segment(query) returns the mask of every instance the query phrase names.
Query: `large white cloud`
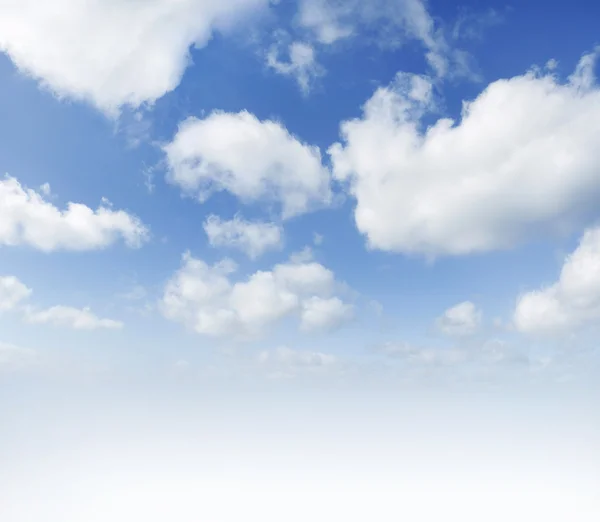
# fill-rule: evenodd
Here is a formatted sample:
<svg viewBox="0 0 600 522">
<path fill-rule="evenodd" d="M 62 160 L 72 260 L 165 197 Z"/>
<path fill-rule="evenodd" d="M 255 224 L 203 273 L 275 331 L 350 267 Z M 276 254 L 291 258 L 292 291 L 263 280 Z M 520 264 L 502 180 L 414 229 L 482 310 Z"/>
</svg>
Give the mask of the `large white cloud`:
<svg viewBox="0 0 600 522">
<path fill-rule="evenodd" d="M 32 290 L 25 285 L 17 278 L 13 276 L 2 276 L 0 279 L 0 313 L 14 309 L 18 305 L 25 300 L 31 295 Z"/>
<path fill-rule="evenodd" d="M 553 333 L 570 330 L 600 322 L 600 227 L 586 230 L 578 247 L 565 260 L 558 281 L 551 285 L 541 289 L 525 293 L 518 297 L 513 319 L 518 330 L 528 333 Z"/>
<path fill-rule="evenodd" d="M 237 267 L 231 260 L 225 260 L 212 266 L 186 253 L 183 258 L 183 265 L 167 283 L 161 303 L 161 310 L 168 319 L 184 324 L 198 333 L 216 337 L 253 337 L 263 333 L 282 319 L 293 316 L 299 317 L 303 329 L 312 331 L 325 329 L 339 325 L 341 321 L 340 307 L 347 315 L 351 308 L 341 302 L 328 302 L 336 299 L 335 293 L 338 285 L 332 272 L 320 264 L 312 261 L 292 261 L 276 265 L 271 271 L 258 271 L 244 280 L 235 282 L 230 279 Z"/>
<path fill-rule="evenodd" d="M 63 327 L 76 330 L 123 329 L 123 323 L 115 320 L 97 317 L 89 308 L 80 309 L 72 307 L 58 305 L 44 310 L 35 310 L 30 308 L 26 310 L 25 319 L 29 324 L 46 324 L 58 327 Z"/>
<path fill-rule="evenodd" d="M 236 248 L 247 254 L 251 259 L 255 259 L 270 250 L 282 248 L 283 240 L 283 232 L 282 227 L 273 223 L 268 223 L 260 221 L 247 221 L 237 215 L 231 220 L 225 221 L 214 215 L 210 215 L 204 223 L 204 229 L 212 247 L 223 247 Z"/>
<path fill-rule="evenodd" d="M 203 47 L 215 30 L 225 29 L 241 19 L 267 6 L 267 0 L 3 0 L 0 3 L 0 50 L 6 53 L 20 70 L 39 80 L 58 94 L 88 101 L 107 112 L 114 113 L 124 104 L 136 107 L 145 102 L 153 102 L 176 87 L 190 61 L 189 46 Z"/>
<path fill-rule="evenodd" d="M 473 334 L 477 331 L 481 322 L 482 313 L 475 304 L 469 301 L 465 301 L 454 306 L 445 311 L 437 320 L 436 324 L 438 328 L 443 334 L 451 336 L 465 336 Z"/>
<path fill-rule="evenodd" d="M 27 245 L 46 252 L 58 250 L 74 250 L 79 251 L 105 248 L 122 238 L 129 247 L 139 247 L 148 237 L 148 230 L 139 219 L 121 210 L 116 211 L 102 204 L 96 211 L 82 204 L 69 203 L 64 211 L 59 209 L 34 190 L 25 188 L 14 178 L 8 176 L 0 180 L 0 246 Z"/>
<path fill-rule="evenodd" d="M 390 86 L 378 89 L 365 106 L 362 118 L 345 122 L 340 126 L 343 142 L 331 146 L 330 152 L 336 178 L 349 184 L 349 190 L 357 201 L 355 218 L 358 229 L 366 236 L 371 247 L 383 250 L 434 256 L 467 254 L 511 247 L 542 232 L 565 231 L 586 217 L 600 192 L 600 92 L 593 75 L 594 55 L 586 55 L 565 84 L 550 73 L 531 71 L 521 76 L 493 82 L 474 101 L 464 104 L 460 123 L 443 117 L 426 129 L 423 117 L 435 107 L 431 85 L 425 77 L 400 74 Z"/>
<path fill-rule="evenodd" d="M 280 123 L 268 120 L 262 121 L 246 111 L 238 113 L 215 112 L 204 119 L 190 118 L 182 123 L 172 142 L 164 146 L 169 170 L 168 179 L 188 193 L 195 195 L 203 202 L 215 191 L 226 190 L 246 203 L 264 200 L 280 203 L 282 209 L 282 217 L 287 218 L 306 212 L 315 206 L 328 203 L 330 199 L 330 172 L 323 166 L 320 149 L 305 144 L 289 133 Z"/>
</svg>

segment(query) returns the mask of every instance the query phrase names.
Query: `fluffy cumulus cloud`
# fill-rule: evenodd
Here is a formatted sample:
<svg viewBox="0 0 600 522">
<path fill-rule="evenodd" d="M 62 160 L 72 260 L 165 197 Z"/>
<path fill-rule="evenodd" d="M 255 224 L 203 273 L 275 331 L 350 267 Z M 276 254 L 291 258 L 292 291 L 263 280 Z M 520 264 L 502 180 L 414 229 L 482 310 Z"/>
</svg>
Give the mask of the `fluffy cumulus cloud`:
<svg viewBox="0 0 600 522">
<path fill-rule="evenodd" d="M 267 65 L 279 74 L 292 77 L 296 80 L 300 89 L 304 94 L 308 94 L 315 79 L 319 76 L 323 74 L 324 70 L 317 62 L 315 58 L 315 51 L 312 45 L 302 42 L 293 42 L 285 47 L 281 43 L 272 46 L 267 55 Z M 282 47 L 284 47 L 284 52 L 288 55 L 288 58 L 281 59 Z"/>
<path fill-rule="evenodd" d="M 469 301 L 458 304 L 448 309 L 437 319 L 436 324 L 437 328 L 444 334 L 450 336 L 465 336 L 474 334 L 480 325 L 482 314 L 475 304 Z"/>
<path fill-rule="evenodd" d="M 211 266 L 185 253 L 183 260 L 183 265 L 167 283 L 161 303 L 162 312 L 168 319 L 182 323 L 200 334 L 217 337 L 227 336 L 245 338 L 257 336 L 283 319 L 295 316 L 300 318 L 302 328 L 311 331 L 329 328 L 340 324 L 340 305 L 325 302 L 336 299 L 335 293 L 338 285 L 332 272 L 320 264 L 312 261 L 292 261 L 276 265 L 271 271 L 259 271 L 240 281 L 231 281 L 237 267 L 232 261 L 226 260 Z M 320 303 L 317 299 L 323 299 L 326 304 Z"/>
<path fill-rule="evenodd" d="M 0 246 L 26 245 L 47 252 L 59 250 L 74 250 L 79 251 L 101 249 L 109 246 L 122 238 L 129 247 L 139 247 L 148 237 L 148 230 L 139 219 L 121 210 L 114 211 L 108 206 L 103 205 L 94 210 L 82 204 L 69 203 L 64 210 L 59 209 L 34 190 L 23 187 L 16 178 L 6 177 L 0 180 Z"/>
<path fill-rule="evenodd" d="M 31 324 L 45 324 L 77 330 L 119 329 L 123 328 L 123 323 L 115 320 L 99 318 L 88 308 L 80 309 L 61 305 L 38 311 L 30 308 L 25 312 L 25 320 Z"/>
<path fill-rule="evenodd" d="M 597 324 L 600 319 L 600 226 L 585 231 L 578 247 L 566 258 L 559 277 L 555 283 L 544 288 L 525 293 L 518 297 L 514 316 L 514 323 L 518 330 L 528 333 L 553 333 L 572 330 L 591 324 Z"/>
<path fill-rule="evenodd" d="M 467 54 L 450 46 L 444 36 L 443 32 L 435 23 L 422 0 L 373 0 L 366 2 L 359 0 L 300 0 L 296 23 L 309 33 L 319 44 L 327 45 L 362 34 L 377 34 L 378 45 L 397 47 L 408 41 L 418 41 L 424 47 L 428 64 L 436 75 L 440 77 L 470 75 Z"/>
<path fill-rule="evenodd" d="M 204 223 L 204 229 L 212 247 L 226 247 L 239 249 L 252 259 L 256 259 L 269 250 L 280 249 L 283 244 L 283 231 L 281 227 L 273 223 L 268 223 L 260 221 L 247 221 L 237 215 L 231 220 L 225 221 L 214 215 L 210 215 Z"/>
<path fill-rule="evenodd" d="M 574 73 L 564 83 L 548 71 L 533 70 L 521 76 L 493 82 L 474 100 L 464 104 L 460 122 L 443 117 L 427 128 L 422 118 L 435 106 L 431 86 L 426 78 L 401 73 L 390 86 L 378 89 L 366 104 L 361 118 L 344 122 L 341 127 L 342 143 L 334 144 L 329 150 L 336 179 L 345 182 L 356 199 L 355 222 L 371 247 L 383 250 L 432 256 L 465 254 L 509 248 L 540 233 L 567 230 L 587 217 L 600 193 L 600 91 L 594 79 L 594 53 L 583 57 Z"/>
<path fill-rule="evenodd" d="M 0 279 L 0 313 L 15 309 L 19 304 L 28 299 L 32 292 L 32 290 L 25 285 L 17 278 L 13 276 L 2 276 Z"/>
<path fill-rule="evenodd" d="M 169 171 L 168 180 L 181 187 L 185 193 L 196 195 L 200 201 L 205 201 L 215 191 L 226 190 L 244 202 L 269 201 L 281 205 L 282 218 L 288 218 L 308 211 L 314 207 L 329 203 L 331 196 L 329 170 L 323 166 L 320 149 L 303 143 L 287 131 L 280 123 L 268 120 L 262 121 L 246 111 L 238 113 L 214 112 L 205 119 L 189 118 L 181 124 L 173 140 L 164 146 Z"/>
<path fill-rule="evenodd" d="M 325 298 L 317 296 L 313 296 L 302 303 L 301 320 L 301 328 L 305 331 L 321 331 L 334 329 L 346 322 L 353 316 L 353 307 L 343 301 L 338 297 Z"/>
<path fill-rule="evenodd" d="M 115 114 L 124 104 L 136 107 L 146 102 L 153 102 L 176 87 L 190 61 L 189 50 L 191 46 L 204 47 L 215 30 L 227 29 L 240 20 L 266 7 L 269 0 L 157 0 L 147 1 L 113 0 L 3 0 L 0 4 L 0 50 L 7 54 L 19 70 L 37 79 L 57 94 L 91 102 L 104 111 Z"/>
</svg>

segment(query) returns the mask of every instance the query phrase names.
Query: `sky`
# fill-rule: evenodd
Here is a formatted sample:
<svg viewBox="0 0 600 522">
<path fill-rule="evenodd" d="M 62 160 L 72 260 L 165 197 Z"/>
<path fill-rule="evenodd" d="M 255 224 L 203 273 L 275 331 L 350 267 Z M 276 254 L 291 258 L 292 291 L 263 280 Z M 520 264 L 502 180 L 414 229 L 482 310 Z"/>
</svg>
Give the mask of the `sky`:
<svg viewBox="0 0 600 522">
<path fill-rule="evenodd" d="M 600 459 L 598 404 L 600 375 L 600 87 L 595 77 L 600 69 L 599 8 L 588 0 L 508 3 L 494 1 L 384 0 L 0 0 L 0 464 L 0 489 L 10 493 L 0 504 L 0 518 L 9 522 L 280 519 L 283 508 L 290 520 L 370 519 L 451 520 L 574 520 L 597 520 Z M 66 500 L 76 484 L 79 502 Z"/>
</svg>

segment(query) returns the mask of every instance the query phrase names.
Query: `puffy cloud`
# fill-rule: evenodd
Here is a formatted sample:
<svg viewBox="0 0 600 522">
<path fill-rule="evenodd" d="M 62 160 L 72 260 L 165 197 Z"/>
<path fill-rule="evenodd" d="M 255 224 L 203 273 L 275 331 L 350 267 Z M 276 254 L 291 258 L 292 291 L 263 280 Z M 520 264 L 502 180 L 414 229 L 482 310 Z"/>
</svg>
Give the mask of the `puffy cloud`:
<svg viewBox="0 0 600 522">
<path fill-rule="evenodd" d="M 378 89 L 364 107 L 362 118 L 344 122 L 341 127 L 343 142 L 331 146 L 330 153 L 336 179 L 349 183 L 349 190 L 356 199 L 355 222 L 371 247 L 388 251 L 425 254 L 431 256 L 464 254 L 508 248 L 544 231 L 565 230 L 587 216 L 600 193 L 600 92 L 593 75 L 594 54 L 584 56 L 573 75 L 563 83 L 550 73 L 535 70 L 514 78 L 493 82 L 475 100 L 464 104 L 460 123 L 444 117 L 425 129 L 422 117 L 435 106 L 426 78 L 400 73 L 390 86 Z"/>
<path fill-rule="evenodd" d="M 25 285 L 17 278 L 13 276 L 4 276 L 0 278 L 0 313 L 14 309 L 19 304 L 28 298 L 33 291 Z"/>
<path fill-rule="evenodd" d="M 25 312 L 25 320 L 31 324 L 48 324 L 53 326 L 70 328 L 76 330 L 118 329 L 124 328 L 122 322 L 109 319 L 100 318 L 93 314 L 89 308 L 79 309 L 66 306 L 54 306 L 45 310 L 37 311 L 30 308 Z"/>
<path fill-rule="evenodd" d="M 289 61 L 281 61 L 279 57 L 281 53 L 280 45 L 277 44 L 272 46 L 267 55 L 267 65 L 279 74 L 294 77 L 303 94 L 307 95 L 315 78 L 323 74 L 325 70 L 315 61 L 315 52 L 313 46 L 309 44 L 301 42 L 292 42 L 287 48 L 287 52 L 289 56 Z"/>
<path fill-rule="evenodd" d="M 541 289 L 525 293 L 518 297 L 513 319 L 518 330 L 529 333 L 551 333 L 573 329 L 597 322 L 600 318 L 600 226 L 586 230 L 577 248 L 566 258 L 558 280 L 553 284 Z"/>
<path fill-rule="evenodd" d="M 268 223 L 257 221 L 253 222 L 247 221 L 236 215 L 233 220 L 223 221 L 218 216 L 210 215 L 204 223 L 204 229 L 212 246 L 236 248 L 247 254 L 253 260 L 270 250 L 282 248 L 283 240 L 283 231 L 281 227 L 273 223 Z"/>
<path fill-rule="evenodd" d="M 302 306 L 301 319 L 301 328 L 305 331 L 322 331 L 334 329 L 347 321 L 352 317 L 353 311 L 353 307 L 345 303 L 338 297 L 328 298 L 314 296 L 304 302 Z"/>
<path fill-rule="evenodd" d="M 35 365 L 38 361 L 38 354 L 33 350 L 16 346 L 14 345 L 0 342 L 0 371 L 14 371 L 23 369 Z"/>
<path fill-rule="evenodd" d="M 238 269 L 232 261 L 225 260 L 212 266 L 186 253 L 183 257 L 183 265 L 167 283 L 161 304 L 162 313 L 169 319 L 184 324 L 198 333 L 216 337 L 230 336 L 243 338 L 259 335 L 285 317 L 300 316 L 302 328 L 311 329 L 331 327 L 341 324 L 340 309 L 348 305 L 326 302 L 337 299 L 334 294 L 337 284 L 333 273 L 318 263 L 293 261 L 277 265 L 270 271 L 259 271 L 242 281 L 232 282 L 229 277 Z M 320 303 L 317 299 L 322 299 L 325 303 Z"/>
<path fill-rule="evenodd" d="M 426 52 L 426 60 L 438 76 L 470 75 L 466 53 L 451 48 L 439 27 L 437 27 L 422 0 L 372 0 L 368 2 L 357 0 L 301 0 L 297 17 L 298 25 L 308 31 L 318 43 L 327 45 L 352 37 L 365 32 L 378 34 L 379 45 L 398 46 L 409 40 L 420 41 Z"/>
<path fill-rule="evenodd" d="M 276 202 L 281 205 L 283 218 L 288 218 L 308 211 L 313 207 L 329 203 L 331 197 L 330 186 L 330 172 L 323 166 L 320 150 L 303 143 L 293 136 L 278 122 L 267 120 L 261 121 L 246 111 L 238 113 L 214 112 L 205 119 L 190 118 L 182 123 L 172 142 L 164 146 L 169 170 L 168 180 L 179 186 L 187 193 L 196 195 L 200 201 L 206 201 L 214 191 L 225 190 L 247 203 L 262 200 Z"/>
<path fill-rule="evenodd" d="M 475 304 L 469 301 L 458 304 L 446 310 L 442 316 L 437 319 L 436 324 L 438 328 L 443 334 L 451 336 L 465 336 L 470 335 L 476 332 L 480 324 L 482 315 L 480 310 L 478 310 Z"/>
<path fill-rule="evenodd" d="M 160 0 L 146 1 L 112 0 L 108 3 L 104 0 L 3 0 L 0 4 L 0 50 L 7 54 L 19 70 L 37 79 L 57 94 L 91 102 L 103 111 L 115 114 L 122 105 L 137 107 L 146 102 L 151 103 L 176 87 L 190 61 L 189 46 L 204 47 L 215 30 L 226 29 L 236 22 L 267 6 L 269 0 Z"/>
<path fill-rule="evenodd" d="M 103 204 L 95 211 L 83 204 L 69 203 L 66 209 L 62 210 L 45 200 L 43 196 L 31 189 L 25 188 L 14 178 L 6 176 L 0 183 L 0 245 L 12 246 L 17 245 L 27 245 L 48 252 L 58 250 L 93 250 L 108 247 L 122 237 L 128 247 L 139 247 L 148 237 L 148 230 L 139 219 L 121 210 L 115 211 Z"/>
</svg>

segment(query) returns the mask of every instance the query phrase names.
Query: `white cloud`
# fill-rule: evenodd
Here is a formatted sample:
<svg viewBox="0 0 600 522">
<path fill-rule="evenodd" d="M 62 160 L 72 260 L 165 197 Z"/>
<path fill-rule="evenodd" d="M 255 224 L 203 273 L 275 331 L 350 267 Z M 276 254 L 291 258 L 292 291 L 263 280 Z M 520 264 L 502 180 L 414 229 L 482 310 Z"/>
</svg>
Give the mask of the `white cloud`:
<svg viewBox="0 0 600 522">
<path fill-rule="evenodd" d="M 314 296 L 304 302 L 302 306 L 301 319 L 301 328 L 305 331 L 324 331 L 334 329 L 346 322 L 352 317 L 353 311 L 353 307 L 345 303 L 338 297 L 328 298 Z"/>
<path fill-rule="evenodd" d="M 465 103 L 460 123 L 444 118 L 424 130 L 422 118 L 432 107 L 431 91 L 425 88 L 426 78 L 400 73 L 390 86 L 378 89 L 365 106 L 362 118 L 344 122 L 341 127 L 343 142 L 330 147 L 335 178 L 348 183 L 350 191 L 357 201 L 354 220 L 371 247 L 388 251 L 425 254 L 429 256 L 455 255 L 509 248 L 542 232 L 564 231 L 583 220 L 590 212 L 600 192 L 600 149 L 597 138 L 600 133 L 600 90 L 594 82 L 592 55 L 585 55 L 573 76 L 564 84 L 550 74 L 531 71 L 524 75 L 491 83 L 473 102 Z"/>
<path fill-rule="evenodd" d="M 193 45 L 198 48 L 206 45 L 215 30 L 227 29 L 235 23 L 266 7 L 269 0 L 156 0 L 150 1 L 106 0 L 3 0 L 0 4 L 0 50 L 6 53 L 23 73 L 30 75 L 59 95 L 91 102 L 103 111 L 115 114 L 122 105 L 137 107 L 146 102 L 151 103 L 176 87 L 190 61 L 189 48 Z"/>
<path fill-rule="evenodd" d="M 95 211 L 83 204 L 69 203 L 65 210 L 61 210 L 45 200 L 43 196 L 31 189 L 25 188 L 14 178 L 8 176 L 0 180 L 0 246 L 27 245 L 46 252 L 58 250 L 75 250 L 79 251 L 105 248 L 122 238 L 129 247 L 139 247 L 148 237 L 148 230 L 139 219 L 121 210 L 115 211 L 103 204 Z"/>
<path fill-rule="evenodd" d="M 0 313 L 14 309 L 19 304 L 30 296 L 33 291 L 25 285 L 17 278 L 13 276 L 4 276 L 0 278 Z"/>
<path fill-rule="evenodd" d="M 597 323 L 600 319 L 600 227 L 586 230 L 577 248 L 566 258 L 558 280 L 553 284 L 544 288 L 526 293 L 518 297 L 513 319 L 518 330 L 529 333 L 551 333 L 579 328 L 589 324 Z"/>
<path fill-rule="evenodd" d="M 290 262 L 276 265 L 271 271 L 258 271 L 242 281 L 232 282 L 229 277 L 238 269 L 232 261 L 226 260 L 212 266 L 186 253 L 183 257 L 183 265 L 167 283 L 161 305 L 162 313 L 169 319 L 184 324 L 198 333 L 216 337 L 250 337 L 259 335 L 284 318 L 294 316 L 300 317 L 304 328 L 339 326 L 339 305 L 315 305 L 315 297 L 325 300 L 334 298 L 337 284 L 333 273 L 316 262 Z"/>
<path fill-rule="evenodd" d="M 14 345 L 0 342 L 0 371 L 14 371 L 35 365 L 38 361 L 38 354 L 33 350 L 16 346 Z"/>
<path fill-rule="evenodd" d="M 275 378 L 291 378 L 301 374 L 311 373 L 311 374 L 327 372 L 340 363 L 337 358 L 332 355 L 314 351 L 306 351 L 294 350 L 287 347 L 281 347 L 270 351 L 263 351 L 258 354 L 257 360 L 261 368 L 267 371 L 269 376 Z"/>
<path fill-rule="evenodd" d="M 301 42 L 292 42 L 286 49 L 290 61 L 281 61 L 279 57 L 281 53 L 280 44 L 276 44 L 272 46 L 267 55 L 267 65 L 281 75 L 290 76 L 294 78 L 303 94 L 308 94 L 315 79 L 325 73 L 324 70 L 315 60 L 315 51 L 312 45 Z"/>
<path fill-rule="evenodd" d="M 328 204 L 331 198 L 330 185 L 330 173 L 323 165 L 319 148 L 306 145 L 293 136 L 278 122 L 267 120 L 261 121 L 246 111 L 238 113 L 214 112 L 205 119 L 190 118 L 183 122 L 172 142 L 164 146 L 169 169 L 168 180 L 179 186 L 187 193 L 196 195 L 200 201 L 205 201 L 213 193 L 220 190 L 226 190 L 244 202 L 255 202 L 261 200 L 276 202 L 282 206 L 282 217 L 287 218 L 309 211 L 313 207 Z"/>
<path fill-rule="evenodd" d="M 482 313 L 477 308 L 475 304 L 469 301 L 458 304 L 446 310 L 442 316 L 437 319 L 436 324 L 438 328 L 443 334 L 451 336 L 466 336 L 474 334 L 479 327 L 481 320 Z"/>
<path fill-rule="evenodd" d="M 70 328 L 76 330 L 120 329 L 124 327 L 122 322 L 109 319 L 100 318 L 93 314 L 89 308 L 79 309 L 66 306 L 54 306 L 45 310 L 37 311 L 30 308 L 26 310 L 25 319 L 29 324 L 48 324 L 53 326 Z"/>
<path fill-rule="evenodd" d="M 435 23 L 422 0 L 371 0 L 367 2 L 359 0 L 301 0 L 297 17 L 298 25 L 308 31 L 317 42 L 327 45 L 362 34 L 377 34 L 379 45 L 396 47 L 409 40 L 420 41 L 426 52 L 426 60 L 437 76 L 441 77 L 448 76 L 470 75 L 467 54 L 450 46 L 446 40 L 442 31 Z"/>
<path fill-rule="evenodd" d="M 256 259 L 269 250 L 281 249 L 283 243 L 283 231 L 281 227 L 273 223 L 257 222 L 246 221 L 237 215 L 232 220 L 224 221 L 217 216 L 211 214 L 204 223 L 204 229 L 212 247 L 227 247 L 239 249 L 252 259 Z"/>
</svg>

